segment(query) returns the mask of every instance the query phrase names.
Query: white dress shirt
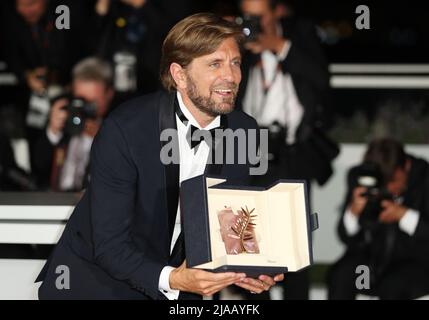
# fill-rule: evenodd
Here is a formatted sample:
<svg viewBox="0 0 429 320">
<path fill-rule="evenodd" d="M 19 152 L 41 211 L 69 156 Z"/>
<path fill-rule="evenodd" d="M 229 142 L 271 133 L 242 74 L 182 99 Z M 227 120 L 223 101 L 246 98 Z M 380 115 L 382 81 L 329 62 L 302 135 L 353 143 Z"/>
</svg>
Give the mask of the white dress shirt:
<svg viewBox="0 0 429 320">
<path fill-rule="evenodd" d="M 184 104 L 181 94 L 178 91 L 177 96 L 180 109 L 189 121 L 187 125 L 182 122 L 176 114 L 176 118 L 180 155 L 180 184 L 184 181 L 191 178 L 204 174 L 207 162 L 211 149 L 209 145 L 203 140 L 199 146 L 196 153 L 190 146 L 185 136 L 192 125 L 200 129 L 210 130 L 220 126 L 220 116 L 216 117 L 207 127 L 202 128 L 195 119 Z M 159 290 L 170 300 L 177 300 L 180 292 L 177 290 L 173 290 L 170 288 L 169 281 L 170 274 L 174 269 L 173 267 L 167 266 L 161 271 L 159 282 Z M 170 252 L 172 251 L 181 231 L 180 210 L 180 206 L 179 204 L 176 217 L 176 221 L 173 234 Z"/>
<path fill-rule="evenodd" d="M 261 53 L 261 66 L 258 65 L 251 68 L 249 72 L 249 78 L 243 102 L 243 110 L 250 115 L 254 117 L 260 126 L 269 127 L 273 122 L 277 122 L 284 127 L 287 127 L 287 132 L 286 143 L 290 145 L 296 142 L 296 132 L 302 120 L 304 113 L 304 109 L 299 100 L 290 74 L 285 74 L 279 69 L 279 65 L 287 56 L 292 45 L 290 41 L 285 43 L 282 51 L 276 55 L 267 49 Z M 264 80 L 269 92 L 265 94 L 264 89 Z"/>
<path fill-rule="evenodd" d="M 63 132 L 57 133 L 52 132 L 48 127 L 46 130 L 46 135 L 50 143 L 55 146 L 60 142 L 63 136 Z"/>
<path fill-rule="evenodd" d="M 60 178 L 60 190 L 64 191 L 71 190 L 77 190 L 82 189 L 88 164 L 89 164 L 91 146 L 94 138 L 91 136 L 84 134 L 79 135 L 71 138 L 68 148 L 64 165 L 61 171 Z"/>
</svg>

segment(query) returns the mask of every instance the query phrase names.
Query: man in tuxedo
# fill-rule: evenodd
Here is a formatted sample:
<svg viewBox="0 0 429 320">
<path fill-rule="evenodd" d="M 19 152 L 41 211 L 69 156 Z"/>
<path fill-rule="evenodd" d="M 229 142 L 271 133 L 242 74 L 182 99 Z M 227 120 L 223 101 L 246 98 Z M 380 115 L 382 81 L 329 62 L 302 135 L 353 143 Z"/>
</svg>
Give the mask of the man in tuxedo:
<svg viewBox="0 0 429 320">
<path fill-rule="evenodd" d="M 257 294 L 270 289 L 278 281 L 283 280 L 283 274 L 273 278 L 261 275 L 258 279 L 250 279 L 243 273 L 214 273 L 186 268 L 184 238 L 180 230 L 180 211 L 178 205 L 180 182 L 203 173 L 220 174 L 230 179 L 248 181 L 250 164 L 206 165 L 211 148 L 204 140 L 195 146 L 187 133 L 197 130 L 211 130 L 219 127 L 244 130 L 257 129 L 256 120 L 233 108 L 241 78 L 239 45 L 242 35 L 236 26 L 212 14 L 199 14 L 184 19 L 172 29 L 164 42 L 162 53 L 161 79 L 168 92 L 160 92 L 132 100 L 115 110 L 105 121 L 93 144 L 91 159 L 91 177 L 89 187 L 71 217 L 59 243 L 37 279 L 43 282 L 38 295 L 42 299 L 188 299 L 211 295 L 230 285 L 236 285 Z M 160 135 L 168 129 L 176 129 L 177 135 L 172 141 L 178 141 L 180 163 L 165 164 L 160 159 L 161 149 L 168 143 L 160 140 Z M 56 287 L 58 266 L 68 266 L 70 277 L 70 290 L 61 290 Z"/>
<path fill-rule="evenodd" d="M 359 293 L 376 295 L 383 299 L 415 299 L 429 294 L 429 165 L 425 160 L 419 159 L 405 153 L 400 143 L 390 139 L 382 139 L 371 142 L 364 158 L 364 164 L 351 169 L 348 176 L 348 190 L 339 225 L 339 235 L 347 247 L 346 253 L 331 269 L 328 274 L 329 299 L 354 299 L 359 292 L 356 286 L 356 268 L 361 265 L 370 267 L 369 290 L 364 290 Z M 368 195 L 369 190 L 384 190 L 391 195 L 376 200 Z M 376 195 L 377 191 L 371 193 Z M 382 201 L 377 205 L 373 204 Z"/>
<path fill-rule="evenodd" d="M 245 45 L 246 51 L 243 57 L 243 76 L 237 105 L 242 107 L 245 112 L 255 118 L 259 126 L 269 129 L 270 134 L 269 146 L 270 160 L 268 174 L 257 179 L 259 184 L 270 184 L 279 178 L 290 179 L 302 179 L 311 182 L 316 181 L 321 185 L 327 182 L 332 173 L 331 162 L 338 152 L 337 147 L 326 139 L 321 139 L 323 132 L 327 126 L 326 115 L 326 97 L 329 90 L 329 77 L 327 65 L 314 25 L 305 19 L 296 18 L 291 8 L 282 1 L 272 0 L 241 0 L 240 5 L 243 21 L 243 29 L 249 34 Z M 308 299 L 309 284 L 306 271 L 288 275 L 287 287 L 284 288 L 284 298 L 296 300 Z M 322 144 L 328 147 L 319 148 Z"/>
</svg>

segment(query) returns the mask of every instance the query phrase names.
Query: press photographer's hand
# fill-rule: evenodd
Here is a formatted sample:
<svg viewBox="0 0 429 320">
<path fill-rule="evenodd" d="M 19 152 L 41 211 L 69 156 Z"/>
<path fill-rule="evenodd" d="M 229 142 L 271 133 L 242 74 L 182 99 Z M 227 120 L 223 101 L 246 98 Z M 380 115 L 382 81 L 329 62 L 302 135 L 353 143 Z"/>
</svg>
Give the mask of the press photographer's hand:
<svg viewBox="0 0 429 320">
<path fill-rule="evenodd" d="M 63 108 L 67 105 L 68 101 L 67 99 L 60 99 L 53 104 L 50 115 L 49 119 L 48 130 L 55 134 L 61 134 L 63 131 L 66 121 L 68 117 L 68 112 Z"/>
<path fill-rule="evenodd" d="M 397 204 L 391 201 L 385 201 L 382 202 L 383 211 L 380 214 L 379 218 L 380 222 L 388 224 L 393 223 L 399 222 L 404 216 L 408 208 L 405 207 L 399 204 Z"/>
<path fill-rule="evenodd" d="M 352 201 L 350 206 L 350 210 L 354 215 L 359 217 L 363 211 L 367 203 L 367 197 L 363 196 L 364 193 L 367 192 L 367 188 L 363 187 L 358 187 L 353 190 L 353 194 Z"/>
<path fill-rule="evenodd" d="M 85 122 L 85 124 L 83 134 L 84 134 L 91 137 L 95 137 L 98 132 L 100 128 L 101 124 L 99 121 L 91 119 L 87 119 Z"/>
<path fill-rule="evenodd" d="M 216 293 L 229 286 L 244 280 L 247 276 L 243 273 L 235 273 L 231 272 L 225 273 L 213 273 L 196 269 L 191 269 L 186 267 L 186 260 L 180 267 L 172 271 L 170 275 L 170 289 L 177 290 L 184 292 L 189 292 L 198 294 L 204 296 L 211 296 Z"/>
<path fill-rule="evenodd" d="M 269 291 L 276 283 L 284 280 L 284 276 L 285 275 L 282 274 L 278 275 L 273 278 L 265 275 L 261 275 L 258 279 L 249 278 L 245 278 L 244 280 L 238 283 L 235 285 L 251 292 L 256 294 L 260 294 L 265 291 Z"/>
</svg>

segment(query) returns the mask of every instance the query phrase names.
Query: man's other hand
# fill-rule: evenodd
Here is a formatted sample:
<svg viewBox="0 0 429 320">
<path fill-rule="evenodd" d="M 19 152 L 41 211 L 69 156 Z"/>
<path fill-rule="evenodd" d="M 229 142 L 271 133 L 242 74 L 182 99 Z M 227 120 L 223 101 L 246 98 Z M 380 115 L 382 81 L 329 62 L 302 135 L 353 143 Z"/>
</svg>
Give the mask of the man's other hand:
<svg viewBox="0 0 429 320">
<path fill-rule="evenodd" d="M 367 203 L 367 197 L 363 196 L 362 194 L 366 192 L 368 188 L 362 187 L 358 187 L 353 190 L 353 192 L 352 201 L 350 206 L 350 210 L 355 216 L 359 217 L 363 211 Z"/>
<path fill-rule="evenodd" d="M 68 101 L 67 99 L 58 99 L 53 105 L 51 111 L 49 120 L 48 129 L 54 134 L 59 134 L 63 131 L 66 121 L 68 117 L 68 112 L 63 108 L 67 105 Z"/>
<path fill-rule="evenodd" d="M 387 200 L 382 202 L 383 211 L 380 214 L 379 218 L 380 222 L 388 224 L 391 223 L 395 223 L 400 221 L 405 214 L 408 209 L 408 208 L 390 201 L 387 201 Z"/>
<path fill-rule="evenodd" d="M 278 275 L 273 278 L 265 275 L 261 275 L 258 279 L 249 278 L 245 278 L 242 282 L 236 283 L 237 286 L 249 291 L 252 293 L 256 294 L 260 294 L 265 291 L 269 291 L 276 283 L 284 280 L 284 276 L 285 275 L 282 274 Z"/>
<path fill-rule="evenodd" d="M 196 269 L 191 269 L 186 267 L 186 260 L 180 267 L 172 271 L 170 275 L 170 289 L 177 290 L 184 292 L 189 292 L 198 294 L 204 296 L 211 296 L 225 288 L 231 285 L 240 283 L 246 279 L 246 275 L 243 273 L 235 273 L 231 272 L 223 273 L 213 273 Z"/>
</svg>

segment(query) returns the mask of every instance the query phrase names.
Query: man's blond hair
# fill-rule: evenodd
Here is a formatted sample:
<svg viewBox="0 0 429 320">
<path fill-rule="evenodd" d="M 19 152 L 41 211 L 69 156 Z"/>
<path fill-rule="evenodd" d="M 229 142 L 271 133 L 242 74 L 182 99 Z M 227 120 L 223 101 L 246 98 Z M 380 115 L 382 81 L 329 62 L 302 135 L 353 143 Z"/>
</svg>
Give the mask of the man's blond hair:
<svg viewBox="0 0 429 320">
<path fill-rule="evenodd" d="M 244 38 L 242 31 L 237 24 L 228 21 L 212 13 L 200 13 L 188 17 L 176 24 L 171 30 L 167 36 L 163 44 L 161 61 L 160 74 L 162 84 L 165 89 L 169 91 L 176 91 L 176 84 L 170 72 L 170 67 L 172 63 L 176 63 L 185 68 L 196 58 L 210 54 L 216 51 L 223 41 L 229 38 L 234 38 L 239 46 L 240 46 Z"/>
</svg>

